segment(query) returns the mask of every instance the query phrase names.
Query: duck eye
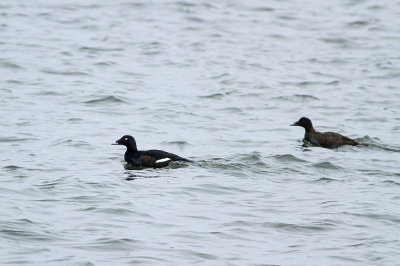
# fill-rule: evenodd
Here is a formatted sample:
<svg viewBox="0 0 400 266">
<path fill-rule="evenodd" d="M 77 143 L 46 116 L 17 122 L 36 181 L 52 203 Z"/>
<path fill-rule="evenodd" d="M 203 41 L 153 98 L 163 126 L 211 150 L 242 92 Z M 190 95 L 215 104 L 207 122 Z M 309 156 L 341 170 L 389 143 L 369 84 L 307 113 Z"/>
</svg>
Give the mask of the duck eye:
<svg viewBox="0 0 400 266">
<path fill-rule="evenodd" d="M 129 138 L 125 138 L 125 141 L 129 140 L 127 139 Z"/>
</svg>

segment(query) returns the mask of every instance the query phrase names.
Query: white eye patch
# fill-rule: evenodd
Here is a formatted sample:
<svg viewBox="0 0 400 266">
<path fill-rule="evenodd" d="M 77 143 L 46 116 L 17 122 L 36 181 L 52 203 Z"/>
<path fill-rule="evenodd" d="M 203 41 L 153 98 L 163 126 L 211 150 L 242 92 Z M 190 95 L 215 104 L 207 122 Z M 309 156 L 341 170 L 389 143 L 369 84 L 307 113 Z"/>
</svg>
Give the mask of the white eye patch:
<svg viewBox="0 0 400 266">
<path fill-rule="evenodd" d="M 125 138 L 125 141 L 129 140 L 127 139 L 129 138 Z"/>
</svg>

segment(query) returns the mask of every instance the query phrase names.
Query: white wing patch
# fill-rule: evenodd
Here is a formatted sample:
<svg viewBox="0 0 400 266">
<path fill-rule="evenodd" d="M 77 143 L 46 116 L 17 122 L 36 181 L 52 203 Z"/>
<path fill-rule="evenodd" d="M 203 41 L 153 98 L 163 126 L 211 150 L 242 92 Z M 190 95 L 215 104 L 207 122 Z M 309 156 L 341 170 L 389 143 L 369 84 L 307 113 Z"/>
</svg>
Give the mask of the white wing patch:
<svg viewBox="0 0 400 266">
<path fill-rule="evenodd" d="M 156 163 L 160 163 L 170 161 L 172 160 L 169 158 L 162 158 L 164 159 L 160 159 L 156 161 Z"/>
</svg>

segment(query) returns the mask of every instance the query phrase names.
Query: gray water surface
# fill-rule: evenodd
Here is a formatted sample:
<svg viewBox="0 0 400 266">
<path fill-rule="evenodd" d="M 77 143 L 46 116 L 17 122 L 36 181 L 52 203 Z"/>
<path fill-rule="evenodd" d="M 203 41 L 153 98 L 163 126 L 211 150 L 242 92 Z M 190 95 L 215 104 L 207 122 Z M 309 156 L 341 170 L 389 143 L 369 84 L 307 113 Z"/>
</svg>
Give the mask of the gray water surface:
<svg viewBox="0 0 400 266">
<path fill-rule="evenodd" d="M 400 3 L 396 1 L 297 1 L 127 1 L 17 1 L 5 0 L 0 5 L 0 264 L 37 265 L 121 265 L 125 264 L 184 265 L 194 263 L 208 265 L 399 265 L 400 255 L 400 169 L 400 92 L 399 87 L 400 67 Z M 140 149 L 163 149 L 191 159 L 196 163 L 176 163 L 162 169 L 133 170 L 123 162 L 124 147 L 109 145 L 124 134 L 134 135 Z M 339 132 L 369 146 L 339 148 L 334 150 L 312 147 L 302 141 L 304 129 L 289 126 L 303 116 L 311 117 L 317 130 Z"/>
</svg>

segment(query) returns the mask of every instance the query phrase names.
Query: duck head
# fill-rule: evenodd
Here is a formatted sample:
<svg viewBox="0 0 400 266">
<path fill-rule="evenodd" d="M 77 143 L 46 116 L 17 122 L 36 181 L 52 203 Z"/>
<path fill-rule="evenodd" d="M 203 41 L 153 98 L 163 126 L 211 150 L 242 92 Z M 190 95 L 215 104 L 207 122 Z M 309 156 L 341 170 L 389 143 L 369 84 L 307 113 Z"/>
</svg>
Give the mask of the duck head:
<svg viewBox="0 0 400 266">
<path fill-rule="evenodd" d="M 298 126 L 303 127 L 306 131 L 307 132 L 311 132 L 315 131 L 312 124 L 311 120 L 305 117 L 302 117 L 296 122 L 290 125 L 293 126 Z"/>
<path fill-rule="evenodd" d="M 135 137 L 133 137 L 129 135 L 124 135 L 114 143 L 110 144 L 113 145 L 123 145 L 127 147 L 128 149 L 133 150 L 137 150 L 136 142 L 134 138 Z"/>
</svg>

